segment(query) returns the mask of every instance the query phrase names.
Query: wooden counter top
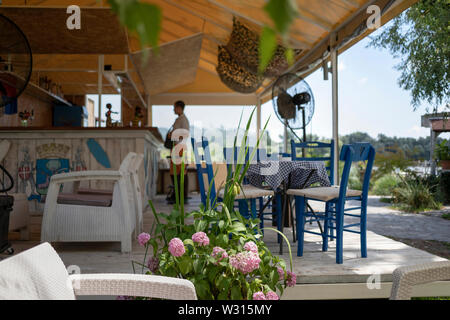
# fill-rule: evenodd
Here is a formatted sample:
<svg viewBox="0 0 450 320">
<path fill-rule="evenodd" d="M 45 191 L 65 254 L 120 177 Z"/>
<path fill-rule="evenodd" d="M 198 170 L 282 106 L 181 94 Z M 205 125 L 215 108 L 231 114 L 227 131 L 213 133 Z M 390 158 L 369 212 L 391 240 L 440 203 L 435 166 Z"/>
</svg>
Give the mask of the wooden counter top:
<svg viewBox="0 0 450 320">
<path fill-rule="evenodd" d="M 1 137 L 1 132 L 19 132 L 42 131 L 53 131 L 66 132 L 70 131 L 74 132 L 96 132 L 100 133 L 113 132 L 126 132 L 128 133 L 134 131 L 148 131 L 152 133 L 155 138 L 161 142 L 163 142 L 163 139 L 157 127 L 35 127 L 31 126 L 29 127 L 0 127 L 0 139 Z"/>
</svg>

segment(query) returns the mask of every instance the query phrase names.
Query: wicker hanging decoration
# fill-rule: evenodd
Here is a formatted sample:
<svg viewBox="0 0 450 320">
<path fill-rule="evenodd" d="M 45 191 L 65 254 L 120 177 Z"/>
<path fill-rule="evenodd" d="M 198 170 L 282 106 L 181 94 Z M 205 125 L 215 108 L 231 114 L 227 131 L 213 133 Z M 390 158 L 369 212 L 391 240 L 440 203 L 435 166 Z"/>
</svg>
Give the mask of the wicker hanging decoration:
<svg viewBox="0 0 450 320">
<path fill-rule="evenodd" d="M 243 93 L 252 93 L 256 91 L 261 85 L 265 77 L 250 72 L 241 66 L 232 56 L 224 46 L 219 46 L 218 65 L 216 69 L 223 83 L 231 89 L 238 92 Z"/>
<path fill-rule="evenodd" d="M 251 30 L 237 19 L 233 17 L 233 28 L 230 39 L 226 47 L 228 51 L 236 61 L 238 64 L 254 74 L 258 74 L 259 58 L 259 43 L 260 39 L 258 34 Z M 278 45 L 274 56 L 264 72 L 264 77 L 277 77 L 283 74 L 289 66 L 286 60 L 285 55 L 286 48 L 282 46 Z M 294 56 L 298 55 L 302 50 L 294 50 Z"/>
</svg>

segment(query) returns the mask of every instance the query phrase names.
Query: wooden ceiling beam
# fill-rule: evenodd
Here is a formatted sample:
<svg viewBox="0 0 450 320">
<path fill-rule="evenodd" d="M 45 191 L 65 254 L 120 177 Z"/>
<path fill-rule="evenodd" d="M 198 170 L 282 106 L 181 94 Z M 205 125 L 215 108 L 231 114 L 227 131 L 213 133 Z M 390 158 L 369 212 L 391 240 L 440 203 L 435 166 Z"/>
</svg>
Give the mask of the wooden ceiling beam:
<svg viewBox="0 0 450 320">
<path fill-rule="evenodd" d="M 250 22 L 256 25 L 264 26 L 264 23 L 260 21 L 231 8 L 215 0 L 208 0 L 208 2 L 230 13 L 235 16 L 237 16 Z M 320 18 L 316 17 L 312 17 L 311 13 L 306 10 L 303 11 L 308 12 L 308 16 L 304 14 L 300 11 L 297 16 L 300 19 L 312 24 L 325 30 L 328 32 L 332 30 L 332 26 L 324 21 Z"/>
<path fill-rule="evenodd" d="M 210 3 L 227 12 L 231 14 L 247 21 L 262 28 L 265 24 L 262 22 L 247 15 L 241 13 L 233 9 L 228 7 L 217 1 L 213 0 L 206 0 Z M 303 41 L 298 40 L 294 38 L 290 37 L 289 42 L 294 46 L 299 49 L 308 49 L 312 46 L 311 45 Z"/>
<path fill-rule="evenodd" d="M 196 33 L 203 33 L 204 37 L 214 42 L 219 45 L 225 45 L 225 42 L 221 40 L 218 39 L 210 34 L 203 32 L 204 31 L 200 29 L 196 29 L 188 26 L 182 22 L 171 18 L 170 17 L 164 16 L 164 20 L 165 19 L 172 22 L 177 24 L 183 28 L 191 32 Z"/>
<path fill-rule="evenodd" d="M 231 32 L 231 29 L 228 27 L 216 22 L 216 21 L 198 13 L 194 10 L 193 10 L 171 0 L 162 0 L 166 3 L 177 8 L 203 20 L 227 31 Z"/>
<path fill-rule="evenodd" d="M 349 6 L 353 7 L 354 8 L 359 8 L 360 4 L 357 1 L 353 0 L 339 0 L 341 1 L 348 5 Z"/>
</svg>

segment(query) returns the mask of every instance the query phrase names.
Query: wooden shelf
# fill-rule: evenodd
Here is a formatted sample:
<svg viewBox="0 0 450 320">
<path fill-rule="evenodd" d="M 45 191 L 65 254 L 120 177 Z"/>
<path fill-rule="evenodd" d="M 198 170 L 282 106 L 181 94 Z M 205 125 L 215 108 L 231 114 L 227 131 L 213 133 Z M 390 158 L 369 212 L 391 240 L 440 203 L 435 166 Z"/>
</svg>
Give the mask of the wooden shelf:
<svg viewBox="0 0 450 320">
<path fill-rule="evenodd" d="M 63 104 L 70 106 L 72 106 L 73 105 L 64 99 L 54 94 L 29 81 L 24 91 L 26 93 L 34 97 L 43 101 L 52 103 Z M 25 82 L 25 79 L 16 74 L 8 72 L 4 72 L 10 74 L 20 80 L 24 82 Z"/>
<path fill-rule="evenodd" d="M 31 82 L 29 82 L 24 92 L 43 101 L 52 103 L 63 104 L 70 106 L 71 106 L 71 103 L 70 103 L 64 99 L 46 90 Z"/>
</svg>

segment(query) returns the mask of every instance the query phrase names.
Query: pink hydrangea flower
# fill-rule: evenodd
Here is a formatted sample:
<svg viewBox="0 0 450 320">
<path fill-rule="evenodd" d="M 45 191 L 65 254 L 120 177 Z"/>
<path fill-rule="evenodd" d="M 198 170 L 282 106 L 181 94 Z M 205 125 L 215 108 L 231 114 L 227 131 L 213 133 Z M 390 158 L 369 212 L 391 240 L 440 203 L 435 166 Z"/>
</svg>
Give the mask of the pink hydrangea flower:
<svg viewBox="0 0 450 320">
<path fill-rule="evenodd" d="M 229 258 L 229 259 L 231 266 L 235 268 L 245 274 L 251 273 L 253 271 L 259 268 L 259 265 L 261 261 L 258 254 L 250 251 L 245 251 L 234 255 Z"/>
<path fill-rule="evenodd" d="M 279 296 L 273 291 L 269 291 L 266 295 L 266 297 L 265 295 L 266 300 L 279 300 Z"/>
<path fill-rule="evenodd" d="M 138 235 L 138 241 L 141 246 L 145 246 L 147 244 L 151 237 L 150 234 L 144 232 Z"/>
<path fill-rule="evenodd" d="M 284 278 L 285 273 L 283 269 L 284 268 L 278 267 L 277 266 L 277 271 L 279 275 L 279 280 L 283 280 Z"/>
<path fill-rule="evenodd" d="M 185 252 L 185 248 L 183 242 L 178 238 L 173 238 L 169 243 L 169 247 L 168 249 L 171 254 L 176 257 L 178 257 L 182 256 Z"/>
<path fill-rule="evenodd" d="M 248 251 L 255 252 L 253 253 L 258 253 L 258 249 L 257 245 L 252 241 L 247 242 L 244 246 L 244 249 Z"/>
<path fill-rule="evenodd" d="M 264 293 L 260 291 L 259 292 L 255 292 L 253 295 L 253 300 L 267 300 L 267 299 Z"/>
<path fill-rule="evenodd" d="M 212 257 L 217 258 L 218 262 L 222 261 L 224 259 L 228 258 L 228 254 L 227 253 L 223 248 L 219 247 L 215 246 L 217 247 L 214 247 L 212 253 Z"/>
<path fill-rule="evenodd" d="M 287 276 L 286 283 L 288 287 L 294 287 L 296 284 L 296 274 L 292 272 L 288 271 L 287 272 Z"/>
<path fill-rule="evenodd" d="M 192 235 L 192 240 L 196 243 L 197 243 L 201 246 L 205 246 L 209 245 L 210 241 L 206 233 L 202 232 L 198 232 Z"/>
</svg>

